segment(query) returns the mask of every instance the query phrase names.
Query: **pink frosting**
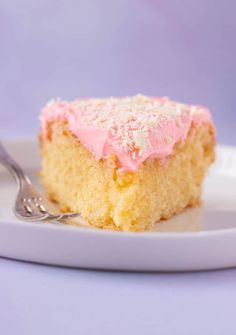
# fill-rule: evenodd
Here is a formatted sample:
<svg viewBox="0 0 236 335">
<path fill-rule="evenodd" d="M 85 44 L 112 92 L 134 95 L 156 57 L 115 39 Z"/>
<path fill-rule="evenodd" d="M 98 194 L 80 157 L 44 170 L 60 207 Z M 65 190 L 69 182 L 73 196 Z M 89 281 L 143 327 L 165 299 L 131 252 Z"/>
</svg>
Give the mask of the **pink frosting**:
<svg viewBox="0 0 236 335">
<path fill-rule="evenodd" d="M 172 101 L 168 98 L 149 97 L 141 95 L 137 95 L 132 97 L 122 98 L 92 99 L 77 99 L 71 102 L 63 101 L 59 99 L 50 101 L 42 110 L 41 118 L 41 129 L 46 139 L 50 130 L 50 124 L 55 121 L 62 121 L 68 123 L 68 128 L 80 141 L 86 148 L 92 152 L 97 160 L 106 159 L 111 155 L 116 155 L 118 162 L 119 171 L 136 171 L 143 162 L 148 158 L 164 159 L 171 154 L 176 143 L 180 141 L 185 141 L 192 124 L 197 127 L 205 123 L 212 123 L 211 116 L 207 108 L 200 106 L 188 105 Z"/>
</svg>

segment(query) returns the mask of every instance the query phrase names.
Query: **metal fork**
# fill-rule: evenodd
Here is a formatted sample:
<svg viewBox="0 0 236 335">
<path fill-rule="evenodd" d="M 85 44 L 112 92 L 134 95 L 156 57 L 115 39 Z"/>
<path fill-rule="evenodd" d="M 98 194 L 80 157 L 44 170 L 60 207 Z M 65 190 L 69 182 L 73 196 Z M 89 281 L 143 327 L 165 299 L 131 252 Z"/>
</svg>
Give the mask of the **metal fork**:
<svg viewBox="0 0 236 335">
<path fill-rule="evenodd" d="M 14 177 L 17 183 L 18 187 L 18 193 L 15 202 L 14 208 L 14 212 L 17 218 L 24 220 L 31 221 L 60 221 L 66 219 L 73 218 L 81 215 L 78 213 L 52 214 L 48 212 L 46 202 L 41 194 L 35 189 L 30 180 L 23 170 L 19 165 L 7 152 L 3 146 L 0 141 L 0 161 L 11 173 Z"/>
</svg>

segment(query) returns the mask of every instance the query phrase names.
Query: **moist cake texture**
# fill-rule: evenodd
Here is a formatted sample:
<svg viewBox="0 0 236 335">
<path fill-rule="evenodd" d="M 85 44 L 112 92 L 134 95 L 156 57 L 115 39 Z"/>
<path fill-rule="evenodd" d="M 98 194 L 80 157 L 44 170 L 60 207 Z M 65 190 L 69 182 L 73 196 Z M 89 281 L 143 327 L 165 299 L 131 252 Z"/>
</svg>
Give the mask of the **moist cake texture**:
<svg viewBox="0 0 236 335">
<path fill-rule="evenodd" d="M 129 231 L 139 231 L 151 228 L 153 224 L 162 219 L 167 219 L 187 207 L 200 205 L 201 199 L 201 188 L 204 177 L 209 166 L 214 161 L 215 132 L 211 116 L 207 108 L 200 106 L 187 105 L 173 101 L 166 97 L 149 97 L 141 95 L 137 95 L 132 97 L 99 99 L 79 99 L 69 102 L 58 99 L 50 101 L 43 109 L 40 118 L 41 122 L 40 143 L 42 162 L 41 178 L 46 191 L 50 198 L 58 202 L 63 211 L 80 212 L 89 223 L 98 227 Z"/>
</svg>

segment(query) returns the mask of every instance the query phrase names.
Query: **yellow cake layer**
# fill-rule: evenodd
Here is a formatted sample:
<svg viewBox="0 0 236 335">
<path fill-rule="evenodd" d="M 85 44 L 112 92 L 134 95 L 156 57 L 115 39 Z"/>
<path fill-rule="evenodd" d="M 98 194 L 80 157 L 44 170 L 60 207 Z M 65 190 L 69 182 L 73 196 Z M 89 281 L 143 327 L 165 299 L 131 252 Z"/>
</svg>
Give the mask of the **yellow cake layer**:
<svg viewBox="0 0 236 335">
<path fill-rule="evenodd" d="M 126 231 L 140 231 L 151 228 L 153 224 L 162 219 L 167 219 L 189 206 L 197 206 L 201 200 L 201 186 L 208 167 L 214 161 L 214 129 L 210 123 L 196 128 L 191 128 L 186 142 L 177 144 L 172 155 L 163 161 L 149 159 L 141 166 L 137 172 L 127 172 L 120 174 L 117 169 L 115 157 L 105 160 L 97 161 L 92 154 L 81 144 L 77 138 L 68 131 L 66 124 L 54 123 L 51 127 L 51 136 L 49 141 L 40 137 L 42 164 L 41 178 L 46 191 L 50 198 L 58 202 L 63 211 L 80 212 L 85 219 L 92 225 L 103 228 L 109 228 Z"/>
</svg>

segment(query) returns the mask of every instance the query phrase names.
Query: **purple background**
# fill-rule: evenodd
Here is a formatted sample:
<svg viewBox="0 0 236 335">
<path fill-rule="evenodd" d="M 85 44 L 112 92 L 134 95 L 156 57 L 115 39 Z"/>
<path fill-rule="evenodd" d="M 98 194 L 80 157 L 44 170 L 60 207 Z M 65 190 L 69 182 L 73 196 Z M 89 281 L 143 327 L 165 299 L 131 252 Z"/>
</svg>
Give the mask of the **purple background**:
<svg viewBox="0 0 236 335">
<path fill-rule="evenodd" d="M 0 259 L 0 335 L 212 335 L 235 335 L 236 285 L 236 269 L 221 271 L 170 274 L 164 273 L 126 273 L 70 269 L 37 265 Z"/>
<path fill-rule="evenodd" d="M 37 131 L 39 110 L 50 98 L 59 96 L 65 99 L 72 99 L 79 96 L 94 96 L 127 95 L 138 93 L 154 95 L 166 95 L 184 102 L 206 104 L 212 111 L 217 125 L 219 142 L 236 144 L 236 136 L 234 131 L 236 98 L 235 92 L 236 84 L 236 68 L 235 64 L 236 54 L 236 0 L 181 0 L 164 0 L 160 1 L 148 0 L 90 1 L 30 0 L 12 1 L 2 0 L 0 6 L 0 136 L 35 135 Z"/>
</svg>

